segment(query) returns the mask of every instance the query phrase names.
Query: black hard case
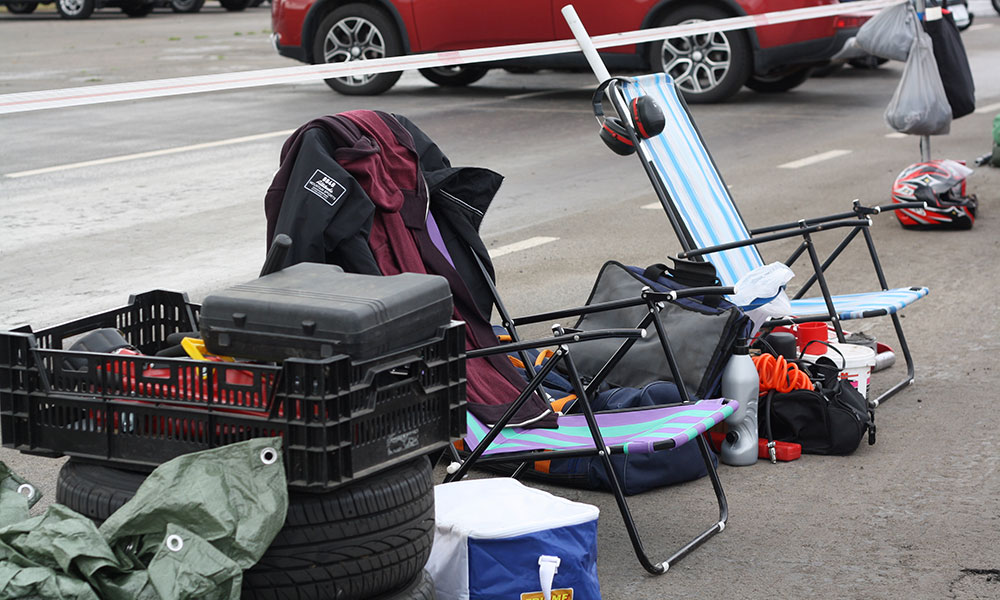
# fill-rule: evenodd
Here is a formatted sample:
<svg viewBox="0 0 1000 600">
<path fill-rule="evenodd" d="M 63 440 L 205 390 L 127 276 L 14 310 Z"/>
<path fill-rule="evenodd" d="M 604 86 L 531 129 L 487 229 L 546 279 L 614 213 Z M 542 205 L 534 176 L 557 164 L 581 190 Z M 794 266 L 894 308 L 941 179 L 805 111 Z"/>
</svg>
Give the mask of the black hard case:
<svg viewBox="0 0 1000 600">
<path fill-rule="evenodd" d="M 321 358 L 342 354 L 358 359 L 372 358 L 414 345 L 437 335 L 438 329 L 451 321 L 453 305 L 447 279 L 434 275 L 407 273 L 391 276 L 376 276 L 345 273 L 338 266 L 313 263 L 299 263 L 279 271 L 207 296 L 202 303 L 200 329 L 208 350 L 212 353 L 256 360 L 277 361 L 292 357 Z"/>
</svg>

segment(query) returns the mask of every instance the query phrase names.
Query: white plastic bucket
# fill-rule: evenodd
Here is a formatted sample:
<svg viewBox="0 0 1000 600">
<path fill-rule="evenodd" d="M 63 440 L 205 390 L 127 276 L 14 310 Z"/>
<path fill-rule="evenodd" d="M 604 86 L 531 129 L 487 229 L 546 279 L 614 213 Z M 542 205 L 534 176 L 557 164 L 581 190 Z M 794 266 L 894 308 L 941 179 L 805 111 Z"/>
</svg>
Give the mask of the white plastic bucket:
<svg viewBox="0 0 1000 600">
<path fill-rule="evenodd" d="M 867 400 L 867 392 L 870 381 L 870 375 L 876 359 L 876 352 L 871 348 L 863 345 L 834 342 L 829 342 L 831 348 L 824 356 L 831 360 L 838 366 L 844 365 L 839 375 L 840 379 L 847 379 Z"/>
</svg>

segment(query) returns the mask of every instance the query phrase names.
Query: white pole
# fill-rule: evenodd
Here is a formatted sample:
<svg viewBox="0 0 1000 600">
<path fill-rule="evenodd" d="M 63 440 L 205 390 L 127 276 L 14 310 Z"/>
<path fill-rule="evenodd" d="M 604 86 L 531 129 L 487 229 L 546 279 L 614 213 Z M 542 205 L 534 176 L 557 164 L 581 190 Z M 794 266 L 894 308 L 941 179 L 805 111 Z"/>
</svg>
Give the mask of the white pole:
<svg viewBox="0 0 1000 600">
<path fill-rule="evenodd" d="M 583 25 L 573 6 L 570 4 L 563 7 L 561 11 L 591 68 L 600 83 L 612 78 L 599 55 L 589 35 Z"/>
</svg>

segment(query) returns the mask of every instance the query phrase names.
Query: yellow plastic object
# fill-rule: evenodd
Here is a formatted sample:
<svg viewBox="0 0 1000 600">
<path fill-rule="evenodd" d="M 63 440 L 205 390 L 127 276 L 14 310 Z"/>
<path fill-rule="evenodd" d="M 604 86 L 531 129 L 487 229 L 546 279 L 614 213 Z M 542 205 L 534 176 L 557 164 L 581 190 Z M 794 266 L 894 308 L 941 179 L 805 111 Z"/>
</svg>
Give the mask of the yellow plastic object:
<svg viewBox="0 0 1000 600">
<path fill-rule="evenodd" d="M 204 340 L 198 338 L 186 337 L 181 340 L 181 346 L 190 357 L 196 360 L 200 360 L 204 361 L 213 358 L 228 362 L 236 362 L 233 357 L 217 355 L 208 352 L 205 345 Z"/>
</svg>

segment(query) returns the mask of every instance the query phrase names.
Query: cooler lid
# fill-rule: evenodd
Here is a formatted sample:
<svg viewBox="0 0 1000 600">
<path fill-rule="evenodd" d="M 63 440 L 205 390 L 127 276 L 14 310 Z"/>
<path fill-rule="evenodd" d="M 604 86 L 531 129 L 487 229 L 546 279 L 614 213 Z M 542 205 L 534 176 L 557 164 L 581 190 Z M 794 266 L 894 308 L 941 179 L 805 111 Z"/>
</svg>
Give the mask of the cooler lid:
<svg viewBox="0 0 1000 600">
<path fill-rule="evenodd" d="M 571 526 L 596 520 L 600 510 L 595 506 L 562 498 L 541 490 L 528 487 L 513 478 L 498 477 L 494 478 L 459 481 L 435 486 L 436 527 L 440 530 L 444 529 L 473 538 L 484 539 L 504 538 L 561 527 Z"/>
</svg>

